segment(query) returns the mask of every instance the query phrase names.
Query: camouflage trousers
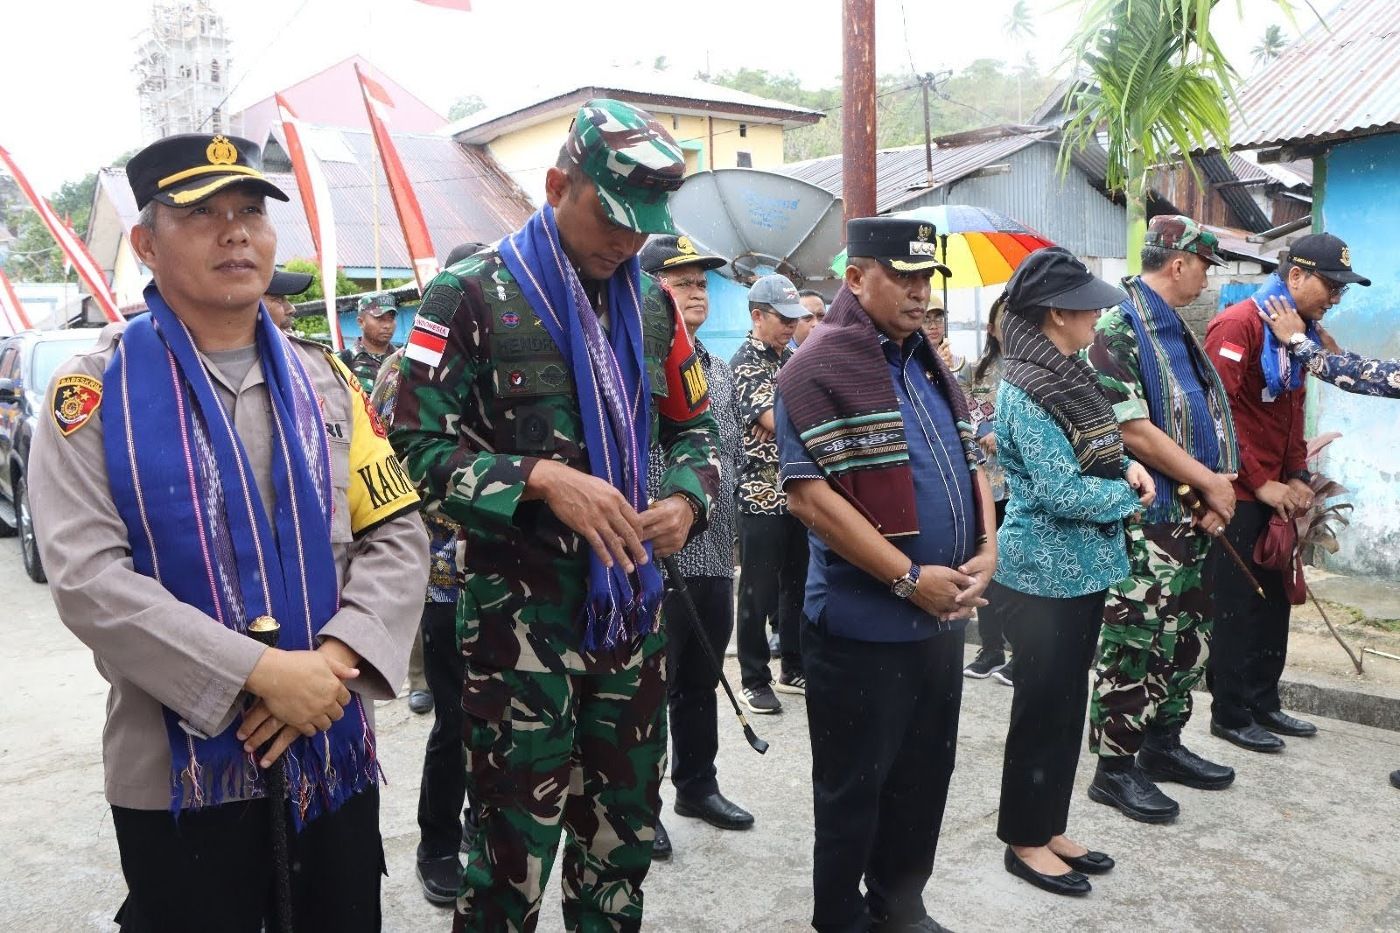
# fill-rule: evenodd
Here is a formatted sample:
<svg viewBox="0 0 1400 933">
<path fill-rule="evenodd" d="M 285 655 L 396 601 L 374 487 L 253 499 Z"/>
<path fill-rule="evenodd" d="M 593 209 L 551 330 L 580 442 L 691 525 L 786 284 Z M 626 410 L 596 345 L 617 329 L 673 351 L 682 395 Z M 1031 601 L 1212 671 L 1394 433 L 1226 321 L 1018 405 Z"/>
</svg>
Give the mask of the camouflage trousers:
<svg viewBox="0 0 1400 933">
<path fill-rule="evenodd" d="M 1213 609 L 1201 577 L 1211 540 L 1185 523 L 1130 525 L 1128 538 L 1131 577 L 1108 591 L 1090 708 L 1089 749 L 1101 757 L 1135 756 L 1148 729 L 1168 731 L 1178 729 L 1189 719 L 1192 709 L 1191 691 L 1204 674 L 1208 653 Z"/>
<path fill-rule="evenodd" d="M 643 911 L 642 884 L 650 866 L 666 741 L 664 650 L 634 657 L 626 669 L 607 673 L 554 673 L 510 670 L 485 673 L 472 670 L 469 657 L 464 692 L 465 732 L 469 798 L 480 807 L 480 830 L 467 857 L 454 925 L 455 933 L 535 930 L 543 892 L 560 846 L 561 833 L 566 835 L 562 872 L 564 924 L 569 931 L 639 930 Z"/>
</svg>

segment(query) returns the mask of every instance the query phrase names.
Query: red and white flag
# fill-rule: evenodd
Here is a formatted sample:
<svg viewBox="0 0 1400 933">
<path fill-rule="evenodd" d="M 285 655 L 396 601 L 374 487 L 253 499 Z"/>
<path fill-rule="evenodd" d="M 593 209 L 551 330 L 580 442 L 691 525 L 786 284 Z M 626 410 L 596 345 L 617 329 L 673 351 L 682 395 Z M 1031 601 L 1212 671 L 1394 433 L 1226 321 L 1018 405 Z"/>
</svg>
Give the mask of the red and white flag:
<svg viewBox="0 0 1400 933">
<path fill-rule="evenodd" d="M 449 329 L 443 325 L 420 316 L 416 316 L 405 348 L 405 357 L 435 368 L 439 365 L 447 344 Z"/>
<path fill-rule="evenodd" d="M 471 0 L 418 0 L 418 2 L 428 5 L 445 9 L 457 10 L 464 12 L 471 12 Z"/>
<path fill-rule="evenodd" d="M 437 260 L 420 206 L 388 130 L 386 116 L 393 108 L 392 100 L 383 86 L 365 74 L 356 63 L 355 70 L 359 80 L 369 121 L 414 270 L 420 293 L 425 291 L 428 283 L 438 270 Z"/>
<path fill-rule="evenodd" d="M 1223 341 L 1218 350 L 1218 355 L 1234 362 L 1242 362 L 1245 351 L 1245 347 L 1229 341 Z"/>
<path fill-rule="evenodd" d="M 0 327 L 6 328 L 6 334 L 15 334 L 22 330 L 30 329 L 32 325 L 21 302 L 16 294 L 8 277 L 0 269 Z"/>
<path fill-rule="evenodd" d="M 328 325 L 333 350 L 340 351 L 344 345 L 336 308 L 337 244 L 332 200 L 322 167 L 313 150 L 306 148 L 301 137 L 301 123 L 280 92 L 275 97 L 281 118 L 288 150 L 316 251 L 316 258 L 320 271 Z"/>
<path fill-rule="evenodd" d="M 117 322 L 123 319 L 118 310 L 116 300 L 103 271 L 93 258 L 80 238 L 64 224 L 45 199 L 39 196 L 7 151 L 0 146 L 0 160 L 14 178 L 24 195 L 46 226 L 69 262 L 76 267 L 78 274 L 107 320 Z"/>
</svg>

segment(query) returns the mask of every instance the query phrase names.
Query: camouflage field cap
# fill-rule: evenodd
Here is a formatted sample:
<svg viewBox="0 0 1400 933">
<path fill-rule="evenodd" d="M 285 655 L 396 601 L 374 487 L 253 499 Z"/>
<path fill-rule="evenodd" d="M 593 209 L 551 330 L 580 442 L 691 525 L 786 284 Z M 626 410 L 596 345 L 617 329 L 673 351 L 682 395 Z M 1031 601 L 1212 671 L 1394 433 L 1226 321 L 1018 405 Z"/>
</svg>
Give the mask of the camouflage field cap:
<svg viewBox="0 0 1400 933">
<path fill-rule="evenodd" d="M 1224 266 L 1225 262 L 1215 251 L 1219 241 L 1215 234 L 1203 228 L 1191 218 L 1181 215 L 1160 215 L 1152 218 L 1148 226 L 1144 245 L 1193 253 L 1199 256 L 1211 265 Z"/>
<path fill-rule="evenodd" d="M 586 102 L 575 116 L 566 145 L 569 156 L 595 184 L 602 204 L 609 218 L 618 224 L 638 232 L 676 234 L 668 203 L 669 194 L 680 187 L 684 173 L 684 158 L 680 148 L 668 132 L 647 112 L 616 100 L 599 98 Z"/>
<path fill-rule="evenodd" d="M 398 307 L 397 302 L 393 295 L 386 293 L 380 293 L 362 296 L 357 304 L 357 313 L 367 313 L 374 317 L 379 317 L 396 312 Z"/>
</svg>

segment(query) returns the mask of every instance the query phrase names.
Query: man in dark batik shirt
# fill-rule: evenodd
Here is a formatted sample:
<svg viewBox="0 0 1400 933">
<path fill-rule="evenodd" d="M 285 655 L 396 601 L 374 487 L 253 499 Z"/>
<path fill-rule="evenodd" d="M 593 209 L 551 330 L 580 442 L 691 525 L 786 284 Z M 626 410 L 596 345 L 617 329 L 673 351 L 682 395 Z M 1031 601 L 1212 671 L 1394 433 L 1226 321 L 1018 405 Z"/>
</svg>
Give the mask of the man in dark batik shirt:
<svg viewBox="0 0 1400 933">
<path fill-rule="evenodd" d="M 778 454 L 774 416 L 777 374 L 793 353 L 788 347 L 798 323 L 809 315 L 791 281 L 779 274 L 759 278 L 751 287 L 748 300 L 753 327 L 731 361 L 735 380 L 736 400 L 744 428 L 744 457 L 738 485 L 739 536 L 741 561 L 737 643 L 744 704 L 754 713 L 778 713 L 782 707 L 773 691 L 766 627 L 771 623 L 778 631 L 781 655 L 778 691 L 800 695 L 805 692 L 800 646 L 802 610 L 808 555 L 805 527 L 788 513 L 778 478 Z"/>
</svg>

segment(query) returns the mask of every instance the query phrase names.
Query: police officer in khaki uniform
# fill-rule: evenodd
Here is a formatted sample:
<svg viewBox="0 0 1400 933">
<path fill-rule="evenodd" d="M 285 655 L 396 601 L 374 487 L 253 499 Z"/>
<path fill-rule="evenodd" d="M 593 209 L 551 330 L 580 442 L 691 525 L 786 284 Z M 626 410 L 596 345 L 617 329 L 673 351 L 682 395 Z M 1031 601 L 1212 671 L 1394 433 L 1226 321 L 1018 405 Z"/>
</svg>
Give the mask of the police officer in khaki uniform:
<svg viewBox="0 0 1400 933">
<path fill-rule="evenodd" d="M 132 158 L 127 173 L 141 214 L 131 244 L 155 277 L 145 294 L 150 313 L 107 328 L 95 349 L 60 368 L 33 447 L 32 493 L 38 539 L 61 620 L 90 648 L 110 688 L 104 743 L 105 784 L 129 895 L 118 916 L 122 931 L 253 931 L 281 928 L 273 904 L 266 771 L 274 759 L 283 763 L 291 790 L 287 808 L 294 924 L 298 930 L 378 931 L 381 854 L 372 700 L 391 698 L 402 679 L 426 580 L 426 541 L 415 495 L 353 376 L 320 346 L 283 335 L 259 304 L 272 276 L 276 237 L 263 201 L 287 196 L 261 176 L 259 148 L 240 138 L 191 134 L 159 140 Z M 279 647 L 267 647 L 248 634 L 271 620 L 280 625 Z"/>
</svg>

